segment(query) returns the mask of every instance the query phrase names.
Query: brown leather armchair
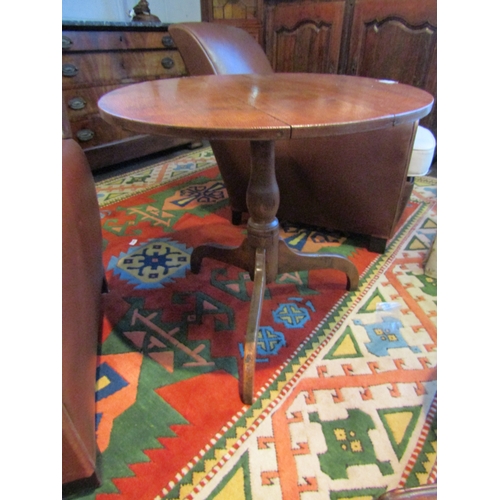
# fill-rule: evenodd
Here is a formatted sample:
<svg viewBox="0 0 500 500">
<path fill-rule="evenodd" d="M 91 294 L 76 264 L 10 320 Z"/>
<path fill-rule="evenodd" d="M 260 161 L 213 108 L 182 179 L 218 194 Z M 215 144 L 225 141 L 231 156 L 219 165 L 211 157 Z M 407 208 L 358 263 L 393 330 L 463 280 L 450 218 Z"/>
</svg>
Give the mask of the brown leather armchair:
<svg viewBox="0 0 500 500">
<path fill-rule="evenodd" d="M 384 252 L 387 241 L 393 234 L 411 193 L 413 185 L 407 174 L 418 121 L 375 131 L 323 138 L 276 141 L 276 175 L 280 191 L 280 205 L 277 215 L 280 220 L 369 236 L 368 246 L 371 251 Z M 272 68 L 261 46 L 244 30 L 226 24 L 198 22 L 171 24 L 169 31 L 186 65 L 189 75 L 272 73 Z M 214 140 L 210 143 L 227 189 L 233 214 L 233 224 L 241 223 L 241 214 L 246 211 L 246 192 L 250 169 L 249 141 L 234 141 Z"/>
<path fill-rule="evenodd" d="M 102 323 L 101 294 L 104 282 L 104 273 L 102 261 L 102 240 L 99 210 L 93 177 L 85 156 L 81 148 L 72 138 L 62 140 L 62 351 L 62 496 L 97 487 L 99 482 L 96 466 L 95 411 L 95 396 L 97 345 Z"/>
</svg>

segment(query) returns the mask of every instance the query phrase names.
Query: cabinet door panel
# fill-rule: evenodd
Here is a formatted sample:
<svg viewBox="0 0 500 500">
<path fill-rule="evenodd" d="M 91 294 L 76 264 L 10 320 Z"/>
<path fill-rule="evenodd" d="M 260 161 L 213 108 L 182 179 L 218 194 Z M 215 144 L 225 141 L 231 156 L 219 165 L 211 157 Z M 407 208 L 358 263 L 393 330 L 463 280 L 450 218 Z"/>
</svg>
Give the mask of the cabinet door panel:
<svg viewBox="0 0 500 500">
<path fill-rule="evenodd" d="M 259 44 L 263 45 L 264 36 L 263 31 L 263 0 L 200 0 L 202 21 L 228 24 L 245 30 L 257 40 Z"/>
<path fill-rule="evenodd" d="M 379 78 L 388 78 L 420 87 L 424 85 L 432 59 L 435 42 L 432 31 L 428 28 L 416 29 L 411 29 L 404 23 L 397 19 L 379 23 L 370 23 L 365 31 L 364 48 L 364 55 L 369 54 L 369 57 L 362 57 L 353 66 L 357 74 Z M 405 64 L 397 64 L 403 60 Z"/>
<path fill-rule="evenodd" d="M 344 11 L 344 1 L 333 1 L 331 2 L 307 2 L 280 4 L 268 7 L 266 19 L 267 24 L 266 33 L 266 52 L 275 71 L 280 72 L 301 72 L 336 73 L 338 69 Z"/>
<path fill-rule="evenodd" d="M 212 11 L 214 20 L 229 19 L 242 19 L 255 18 L 257 15 L 257 11 L 258 5 L 256 0 L 232 0 L 228 2 L 227 0 L 212 0 Z"/>
<path fill-rule="evenodd" d="M 369 77 L 394 80 L 421 88 L 428 91 L 436 97 L 436 84 L 437 66 L 436 62 L 437 40 L 437 12 L 435 0 L 356 0 L 355 4 L 349 48 L 347 71 L 350 74 Z M 436 104 L 430 115 L 421 121 L 435 132 L 436 126 Z"/>
</svg>

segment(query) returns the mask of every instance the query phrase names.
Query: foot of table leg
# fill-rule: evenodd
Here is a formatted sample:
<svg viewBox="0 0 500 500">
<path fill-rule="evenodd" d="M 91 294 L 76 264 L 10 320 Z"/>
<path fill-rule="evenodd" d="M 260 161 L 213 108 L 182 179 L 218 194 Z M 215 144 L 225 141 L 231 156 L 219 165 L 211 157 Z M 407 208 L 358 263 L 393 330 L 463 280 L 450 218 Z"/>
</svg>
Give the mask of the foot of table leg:
<svg viewBox="0 0 500 500">
<path fill-rule="evenodd" d="M 243 401 L 246 405 L 251 405 L 253 401 L 254 381 L 256 354 L 257 334 L 258 334 L 266 281 L 266 249 L 257 249 L 255 252 L 255 261 L 254 282 L 246 334 L 244 351 L 243 366 L 243 374 L 241 384 L 240 394 Z"/>
<path fill-rule="evenodd" d="M 350 291 L 358 289 L 359 278 L 359 274 L 357 269 L 353 263 L 343 256 L 337 255 L 313 254 L 309 254 L 292 251 L 283 240 L 279 240 L 278 259 L 278 274 L 303 270 L 322 269 L 332 269 L 339 270 L 345 273 L 347 277 L 347 284 L 346 289 Z"/>
<path fill-rule="evenodd" d="M 250 248 L 246 238 L 239 247 L 230 247 L 220 246 L 213 244 L 200 245 L 194 249 L 191 255 L 191 271 L 197 275 L 200 271 L 202 262 L 205 257 L 211 258 L 227 264 L 233 265 L 250 272 L 252 279 L 254 271 L 254 256 L 255 250 Z"/>
</svg>

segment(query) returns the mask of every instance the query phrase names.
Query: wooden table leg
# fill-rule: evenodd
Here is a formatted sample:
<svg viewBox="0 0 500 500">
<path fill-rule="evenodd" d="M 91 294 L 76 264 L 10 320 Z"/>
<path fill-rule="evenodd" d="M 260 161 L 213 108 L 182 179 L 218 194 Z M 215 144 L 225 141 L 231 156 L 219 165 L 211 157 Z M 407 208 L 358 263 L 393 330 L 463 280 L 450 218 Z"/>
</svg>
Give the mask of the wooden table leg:
<svg viewBox="0 0 500 500">
<path fill-rule="evenodd" d="M 234 248 L 223 247 L 216 245 L 202 245 L 195 248 L 191 255 L 191 271 L 196 274 L 200 272 L 203 258 L 208 257 L 237 266 L 248 271 L 254 283 L 246 333 L 240 394 L 244 403 L 252 405 L 255 367 L 257 338 L 266 283 L 274 281 L 278 271 L 279 224 L 276 215 L 279 204 L 279 191 L 275 175 L 274 141 L 251 141 L 251 170 L 247 193 L 247 204 L 250 216 L 247 227 L 248 235 L 240 247 Z"/>
<path fill-rule="evenodd" d="M 253 401 L 254 385 L 254 378 L 256 358 L 257 336 L 259 330 L 263 299 L 265 290 L 266 280 L 266 253 L 265 249 L 257 249 L 255 263 L 255 275 L 249 316 L 246 333 L 243 362 L 243 374 L 240 395 L 245 404 L 251 405 Z"/>
<path fill-rule="evenodd" d="M 275 175 L 274 141 L 251 141 L 251 170 L 246 199 L 250 216 L 247 227 L 248 233 L 247 240 L 254 256 L 254 284 L 245 341 L 243 373 L 241 384 L 241 391 L 243 402 L 252 405 L 253 397 L 257 337 L 260 326 L 260 318 L 266 283 L 274 281 L 278 271 L 278 253 L 279 225 L 276 215 L 279 204 L 279 191 Z"/>
<path fill-rule="evenodd" d="M 283 240 L 279 240 L 278 267 L 278 274 L 289 273 L 295 271 L 318 269 L 332 269 L 339 270 L 345 273 L 347 277 L 347 284 L 346 289 L 350 291 L 358 289 L 359 278 L 359 274 L 355 265 L 345 257 L 340 255 L 315 254 L 292 251 Z"/>
<path fill-rule="evenodd" d="M 257 249 L 262 248 L 266 249 L 266 283 L 274 282 L 278 268 L 278 251 L 279 225 L 276 215 L 279 204 L 279 191 L 275 175 L 274 141 L 251 141 L 251 170 L 249 182 L 247 189 L 247 204 L 250 216 L 247 224 L 248 236 L 239 247 L 225 247 L 211 244 L 201 245 L 195 248 L 191 255 L 191 271 L 197 275 L 200 271 L 203 258 L 208 257 L 239 267 L 248 271 L 253 281 L 255 272 L 255 253 Z"/>
<path fill-rule="evenodd" d="M 294 271 L 329 268 L 343 271 L 347 276 L 347 290 L 357 289 L 359 277 L 356 267 L 346 257 L 335 255 L 309 254 L 298 253 L 289 249 L 283 241 L 279 239 L 279 225 L 276 215 L 279 204 L 279 191 L 275 175 L 274 141 L 251 141 L 251 170 L 247 193 L 247 205 L 250 216 L 247 227 L 248 235 L 240 247 L 231 248 L 214 245 L 202 245 L 194 249 L 191 256 L 191 268 L 193 273 L 199 273 L 203 258 L 208 257 L 237 266 L 248 271 L 254 283 L 245 340 L 242 376 L 240 383 L 240 394 L 244 403 L 250 405 L 253 401 L 255 367 L 257 347 L 257 338 L 260 325 L 260 319 L 266 283 L 275 281 L 277 274 Z"/>
<path fill-rule="evenodd" d="M 202 261 L 205 257 L 214 259 L 240 268 L 248 271 L 253 279 L 255 263 L 255 257 L 253 249 L 249 246 L 247 237 L 239 247 L 233 247 L 221 246 L 214 244 L 201 245 L 193 249 L 191 256 L 191 270 L 194 274 L 198 274 L 201 269 Z"/>
</svg>

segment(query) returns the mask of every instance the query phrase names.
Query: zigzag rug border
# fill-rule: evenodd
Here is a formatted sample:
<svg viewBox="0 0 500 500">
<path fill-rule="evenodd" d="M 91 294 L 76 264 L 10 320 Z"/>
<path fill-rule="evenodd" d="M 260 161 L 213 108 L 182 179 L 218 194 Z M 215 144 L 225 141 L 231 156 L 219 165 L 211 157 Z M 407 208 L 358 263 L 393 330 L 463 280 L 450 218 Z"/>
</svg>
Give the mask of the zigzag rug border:
<svg viewBox="0 0 500 500">
<path fill-rule="evenodd" d="M 436 177 L 426 176 L 416 176 L 414 182 L 416 186 L 424 187 L 425 186 L 437 186 L 437 179 Z"/>
<path fill-rule="evenodd" d="M 393 262 L 410 235 L 412 228 L 419 227 L 425 216 L 436 202 L 418 200 L 419 207 L 407 221 L 390 243 L 386 252 L 378 257 L 365 271 L 360 277 L 360 290 L 355 294 L 345 293 L 334 307 L 328 312 L 311 333 L 298 347 L 288 360 L 279 367 L 265 385 L 263 390 L 256 393 L 258 399 L 243 412 L 238 412 L 186 466 L 176 477 L 177 483 L 172 481 L 161 490 L 164 497 L 157 496 L 156 500 L 160 498 L 174 500 L 192 500 L 220 469 L 234 454 L 242 444 L 248 439 L 267 416 L 288 394 L 306 368 L 310 365 L 336 333 L 346 318 L 362 300 L 375 284 L 377 276 Z M 213 451 L 215 456 L 217 448 L 225 453 L 194 485 L 192 478 L 209 458 L 206 454 Z M 228 448 L 227 442 L 234 439 Z M 233 431 L 236 437 L 230 437 Z"/>
<path fill-rule="evenodd" d="M 397 488 L 403 488 L 405 487 L 409 477 L 418 461 L 420 455 L 427 440 L 432 423 L 437 413 L 437 391 L 432 403 L 428 411 L 425 422 L 415 448 L 405 467 L 400 481 Z M 435 483 L 437 478 L 437 463 L 435 463 L 429 473 L 428 479 L 429 479 L 428 483 Z"/>
</svg>

